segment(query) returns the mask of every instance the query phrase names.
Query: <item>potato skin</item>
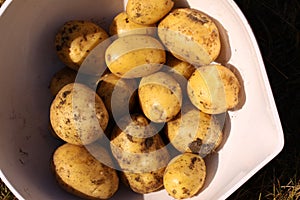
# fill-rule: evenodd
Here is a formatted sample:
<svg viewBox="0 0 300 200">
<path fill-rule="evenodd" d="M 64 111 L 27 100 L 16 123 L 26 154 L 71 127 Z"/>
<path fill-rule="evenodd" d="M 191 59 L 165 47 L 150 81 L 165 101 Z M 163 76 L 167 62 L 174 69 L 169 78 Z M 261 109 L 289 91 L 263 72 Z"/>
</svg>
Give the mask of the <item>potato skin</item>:
<svg viewBox="0 0 300 200">
<path fill-rule="evenodd" d="M 129 114 L 134 108 L 134 107 L 138 106 L 136 100 L 136 94 L 135 90 L 137 89 L 137 83 L 135 79 L 123 79 L 111 73 L 102 77 L 97 89 L 96 93 L 100 96 L 104 103 L 109 113 L 110 117 L 114 117 L 116 121 L 121 117 L 126 114 Z M 113 115 L 112 113 L 112 108 L 114 111 Z M 114 106 L 114 108 L 111 107 Z M 113 96 L 114 98 L 111 97 Z"/>
<path fill-rule="evenodd" d="M 195 71 L 188 81 L 187 89 L 189 98 L 194 106 L 195 106 L 202 111 L 209 114 L 218 114 L 226 112 L 226 111 L 234 108 L 238 104 L 239 100 L 239 94 L 241 86 L 238 79 L 232 71 L 228 68 L 224 66 L 217 64 L 200 67 Z"/>
<path fill-rule="evenodd" d="M 147 24 L 145 25 L 153 24 L 157 22 L 161 19 L 173 8 L 174 4 L 175 3 L 171 0 L 150 0 L 152 1 L 146 0 L 128 0 L 128 2 L 126 6 L 126 11 L 130 19 L 136 23 L 141 24 Z"/>
<path fill-rule="evenodd" d="M 143 34 L 153 36 L 157 33 L 156 32 L 155 24 L 147 25 L 138 24 L 134 22 L 131 20 L 126 12 L 121 12 L 115 17 L 110 27 L 109 31 L 110 35 L 118 35 L 118 37 L 127 36 L 125 35 L 134 34 Z"/>
<path fill-rule="evenodd" d="M 158 72 L 142 78 L 138 90 L 138 94 L 141 107 L 146 117 L 152 121 L 158 123 L 170 121 L 172 119 L 177 115 L 181 108 L 182 102 L 182 92 L 179 83 L 175 82 L 177 81 L 169 75 L 163 72 Z"/>
<path fill-rule="evenodd" d="M 189 63 L 196 66 L 200 66 L 209 64 L 217 58 L 220 52 L 221 46 L 220 37 L 219 32 L 217 27 L 210 17 L 203 13 L 195 9 L 187 8 L 180 8 L 172 11 L 159 23 L 158 28 L 158 34 L 162 42 L 170 51 L 173 55 L 179 59 Z"/>
<path fill-rule="evenodd" d="M 111 72 L 117 76 L 124 78 L 137 78 L 149 75 L 161 69 L 166 60 L 166 56 L 163 45 L 159 41 L 152 37 L 145 35 L 126 35 L 128 36 L 121 37 L 114 41 L 107 49 L 105 53 L 105 60 L 107 65 Z"/>
<path fill-rule="evenodd" d="M 113 131 L 111 141 L 111 146 L 112 152 L 123 172 L 131 189 L 136 192 L 143 194 L 152 192 L 160 189 L 163 185 L 163 172 L 169 160 L 169 154 L 166 148 L 163 148 L 164 144 L 160 136 L 152 125 L 150 125 L 147 119 L 143 116 L 139 114 L 136 114 L 131 116 L 127 116 L 121 119 L 117 124 L 118 124 Z"/>
<path fill-rule="evenodd" d="M 58 148 L 55 152 L 53 156 L 53 165 L 57 181 L 65 190 L 73 194 L 86 199 L 107 199 L 111 197 L 117 191 L 119 183 L 119 179 L 115 170 L 103 164 L 93 157 L 83 146 L 79 146 L 66 143 Z"/>
<path fill-rule="evenodd" d="M 213 152 L 218 148 L 222 141 L 223 136 L 222 129 L 217 120 L 214 116 L 204 113 L 199 110 L 195 107 L 189 103 L 188 103 L 183 106 L 181 113 L 175 118 L 167 123 L 164 130 L 172 145 L 178 150 L 183 153 L 186 152 L 199 154 L 203 157 Z"/>
<path fill-rule="evenodd" d="M 104 104 L 101 99 L 93 90 L 82 84 L 76 83 L 72 83 L 63 87 L 56 96 L 51 105 L 50 110 L 50 121 L 54 131 L 61 139 L 69 143 L 79 145 L 85 145 L 91 143 L 100 138 L 104 135 L 103 132 L 106 128 L 108 123 L 109 116 Z"/>
<path fill-rule="evenodd" d="M 60 29 L 56 35 L 55 42 L 55 46 L 57 54 L 61 61 L 69 67 L 73 69 L 78 71 L 81 65 L 84 60 L 88 55 L 90 51 L 100 43 L 109 37 L 105 30 L 100 27 L 94 23 L 89 21 L 77 20 L 73 20 L 65 23 Z"/>
<path fill-rule="evenodd" d="M 76 82 L 75 81 L 77 73 L 77 72 L 67 67 L 65 67 L 55 73 L 52 78 L 50 84 L 49 88 L 52 95 L 55 96 L 59 91 L 62 88 L 66 85 L 70 83 Z"/>
<path fill-rule="evenodd" d="M 164 175 L 164 186 L 169 195 L 176 199 L 183 199 L 192 197 L 196 195 L 200 190 L 203 186 L 206 178 L 206 166 L 204 160 L 198 155 L 190 153 L 186 153 L 179 155 L 171 160 L 166 169 Z"/>
</svg>

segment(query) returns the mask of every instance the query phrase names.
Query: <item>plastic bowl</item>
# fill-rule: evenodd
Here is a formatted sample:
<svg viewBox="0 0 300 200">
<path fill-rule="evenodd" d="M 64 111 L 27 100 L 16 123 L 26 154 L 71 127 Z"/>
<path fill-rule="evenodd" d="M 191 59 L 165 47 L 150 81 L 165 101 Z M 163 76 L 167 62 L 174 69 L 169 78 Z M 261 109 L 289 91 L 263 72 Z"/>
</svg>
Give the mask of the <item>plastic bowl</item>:
<svg viewBox="0 0 300 200">
<path fill-rule="evenodd" d="M 67 193 L 58 186 L 49 166 L 51 155 L 60 142 L 52 137 L 48 130 L 49 118 L 49 108 L 52 98 L 48 89 L 49 82 L 53 74 L 64 65 L 56 57 L 53 43 L 56 32 L 65 21 L 76 19 L 86 19 L 95 21 L 106 29 L 114 16 L 123 10 L 127 2 L 122 0 L 23 0 L 6 0 L 0 11 L 0 59 L 1 63 L 0 86 L 1 95 L 0 116 L 1 127 L 0 154 L 1 179 L 5 182 L 18 199 L 41 199 L 45 200 L 60 199 L 69 200 L 78 198 Z M 215 154 L 207 159 L 208 174 L 206 184 L 200 194 L 192 199 L 225 199 L 279 153 L 283 147 L 283 133 L 259 49 L 251 29 L 242 13 L 232 0 L 194 0 L 182 1 L 176 0 L 176 7 L 189 6 L 201 10 L 214 18 L 221 24 L 229 46 L 223 53 L 223 59 L 225 59 L 240 72 L 244 85 L 244 92 L 246 99 L 242 108 L 236 111 L 228 113 L 230 121 L 229 133 L 223 147 Z M 129 199 L 134 200 L 149 199 L 172 199 L 164 190 L 146 195 L 135 194 L 128 189 L 122 187 L 111 199 Z"/>
</svg>

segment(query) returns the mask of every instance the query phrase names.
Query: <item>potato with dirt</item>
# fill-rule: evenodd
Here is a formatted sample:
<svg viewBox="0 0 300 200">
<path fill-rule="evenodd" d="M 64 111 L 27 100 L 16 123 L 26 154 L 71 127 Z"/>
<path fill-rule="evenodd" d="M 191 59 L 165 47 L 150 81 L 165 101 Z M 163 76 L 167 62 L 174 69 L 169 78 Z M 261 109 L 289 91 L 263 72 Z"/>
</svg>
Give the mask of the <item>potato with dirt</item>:
<svg viewBox="0 0 300 200">
<path fill-rule="evenodd" d="M 215 60 L 218 56 L 221 49 L 221 45 L 219 31 L 216 25 L 210 17 L 202 12 L 198 10 L 189 8 L 180 8 L 172 11 L 159 23 L 158 28 L 158 33 L 159 37 L 164 45 L 169 49 L 172 54 L 179 59 L 189 63 L 196 66 L 196 67 L 209 64 Z"/>
<path fill-rule="evenodd" d="M 144 194 L 156 191 L 163 187 L 163 174 L 166 166 L 169 160 L 169 155 L 168 150 L 164 148 L 164 144 L 160 136 L 156 130 L 143 115 L 137 114 L 130 116 L 126 116 L 117 122 L 117 125 L 112 133 L 111 144 L 111 149 L 113 154 L 119 165 L 124 173 L 123 176 L 127 181 L 126 181 L 132 190 L 138 193 Z"/>
<path fill-rule="evenodd" d="M 118 189 L 119 179 L 115 170 L 103 164 L 97 159 L 89 153 L 89 152 L 84 146 L 80 146 L 66 143 L 55 150 L 52 161 L 52 166 L 55 173 L 56 178 L 61 187 L 67 191 L 73 194 L 86 199 L 107 199 L 113 196 Z M 105 159 L 109 158 L 108 154 L 105 149 L 101 149 L 101 153 L 106 155 L 102 155 Z"/>
<path fill-rule="evenodd" d="M 106 108 L 101 98 L 97 95 L 95 91 L 84 85 L 79 83 L 70 83 L 62 88 L 58 93 L 55 98 L 52 102 L 50 108 L 50 119 L 51 125 L 57 136 L 66 142 L 77 145 L 84 145 L 89 144 L 104 136 L 104 131 L 108 124 L 109 116 Z"/>
</svg>

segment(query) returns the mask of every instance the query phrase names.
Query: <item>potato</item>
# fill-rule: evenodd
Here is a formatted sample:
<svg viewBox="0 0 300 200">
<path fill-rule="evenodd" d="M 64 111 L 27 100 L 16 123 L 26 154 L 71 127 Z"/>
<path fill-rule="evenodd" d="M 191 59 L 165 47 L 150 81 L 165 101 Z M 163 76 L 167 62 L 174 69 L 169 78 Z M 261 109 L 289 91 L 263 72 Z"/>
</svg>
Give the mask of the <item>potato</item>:
<svg viewBox="0 0 300 200">
<path fill-rule="evenodd" d="M 206 166 L 204 160 L 198 155 L 190 153 L 185 153 L 180 155 L 179 155 L 171 160 L 166 169 L 164 175 L 163 179 L 165 188 L 169 195 L 176 199 L 181 199 L 190 198 L 196 195 L 200 190 L 203 186 L 206 178 Z"/>
<path fill-rule="evenodd" d="M 128 2 L 126 6 L 126 11 L 130 19 L 135 22 L 139 24 L 144 24 L 148 25 L 149 24 L 153 24 L 157 22 L 161 19 L 173 8 L 174 4 L 175 3 L 171 0 L 150 0 L 152 1 L 146 0 L 128 0 Z"/>
<path fill-rule="evenodd" d="M 76 82 L 75 81 L 77 73 L 77 72 L 67 67 L 65 67 L 63 68 L 54 74 L 51 80 L 49 88 L 52 95 L 55 96 L 59 91 L 62 88 L 66 85 L 70 83 Z"/>
<path fill-rule="evenodd" d="M 82 84 L 76 83 L 72 83 L 63 87 L 56 96 L 51 105 L 50 110 L 50 121 L 54 131 L 61 139 L 69 143 L 79 145 L 85 145 L 91 143 L 100 138 L 104 135 L 103 133 L 108 123 L 109 116 L 104 104 L 101 99 L 93 90 L 86 86 Z"/>
<path fill-rule="evenodd" d="M 119 179 L 115 170 L 103 164 L 98 160 L 91 155 L 83 146 L 79 146 L 66 143 L 58 148 L 55 152 L 53 156 L 53 166 L 58 183 L 67 191 L 73 194 L 83 198 L 90 199 L 107 199 L 113 196 L 117 190 L 119 183 Z M 101 153 L 105 153 L 104 149 Z"/>
<path fill-rule="evenodd" d="M 182 91 L 183 94 L 187 93 L 186 92 L 187 81 L 193 73 L 195 71 L 195 67 L 189 63 L 182 61 L 172 56 L 167 56 L 167 59 L 166 66 L 163 71 L 170 75 L 180 84 Z"/>
<path fill-rule="evenodd" d="M 108 47 L 105 53 L 105 60 L 107 65 L 111 72 L 120 77 L 125 78 L 136 78 L 146 76 L 155 72 L 161 69 L 166 60 L 166 56 L 163 45 L 159 41 L 152 37 L 145 35 L 129 35 L 117 39 Z"/>
<path fill-rule="evenodd" d="M 169 139 L 171 144 L 178 150 L 182 152 L 190 152 L 198 154 L 203 157 L 213 152 L 221 143 L 223 137 L 222 128 L 219 124 L 217 119 L 213 116 L 202 112 L 189 103 L 188 103 L 183 106 L 181 113 L 174 119 L 168 122 L 165 127 L 165 132 Z"/>
<path fill-rule="evenodd" d="M 170 121 L 172 119 L 178 114 L 181 108 L 182 102 L 182 92 L 179 83 L 176 82 L 174 78 L 167 74 L 163 72 L 158 72 L 151 75 L 142 78 L 138 90 L 138 94 L 141 107 L 146 117 L 152 121 L 158 123 Z"/>
<path fill-rule="evenodd" d="M 158 33 L 159 37 L 164 45 L 168 48 L 173 55 L 179 59 L 189 63 L 196 66 L 206 65 L 209 64 L 217 58 L 220 52 L 221 46 L 220 38 L 218 29 L 216 25 L 209 16 L 197 10 L 189 8 L 181 8 L 174 10 L 170 13 L 159 23 L 158 28 Z"/>
<path fill-rule="evenodd" d="M 147 25 L 138 24 L 129 19 L 129 18 L 126 12 L 121 12 L 115 17 L 111 25 L 109 31 L 110 35 L 114 35 L 123 36 L 131 34 L 144 34 L 148 35 L 153 36 L 157 33 L 156 32 L 155 24 Z"/>
<path fill-rule="evenodd" d="M 92 22 L 88 21 L 72 20 L 74 21 L 69 21 L 64 24 L 56 35 L 55 42 L 55 46 L 58 56 L 62 62 L 71 68 L 78 71 L 81 65 L 90 52 L 99 44 L 105 40 L 109 37 L 105 30 L 100 27 Z M 98 67 L 103 67 L 102 65 Z"/>
<path fill-rule="evenodd" d="M 189 98 L 194 105 L 199 109 L 204 112 L 210 114 L 218 114 L 223 113 L 230 109 L 232 109 L 238 104 L 239 100 L 239 93 L 241 87 L 239 81 L 233 72 L 228 68 L 224 66 L 217 64 L 213 64 L 198 68 L 193 74 L 188 81 L 187 89 Z"/>
<path fill-rule="evenodd" d="M 163 148 L 164 144 L 160 136 L 152 125 L 148 121 L 145 117 L 139 114 L 136 114 L 131 116 L 126 116 L 117 122 L 117 125 L 113 131 L 111 141 L 111 149 L 114 156 L 118 162 L 132 190 L 138 193 L 142 193 L 143 194 L 155 191 L 159 189 L 163 186 L 163 172 L 169 160 L 169 154 L 166 148 Z"/>
<path fill-rule="evenodd" d="M 133 110 L 135 106 L 139 106 L 136 103 L 136 94 L 135 90 L 137 89 L 137 84 L 135 79 L 123 79 L 114 75 L 114 74 L 110 73 L 102 77 L 97 89 L 96 93 L 100 96 L 104 103 L 110 115 L 110 117 L 114 117 L 115 120 L 117 120 L 122 116 L 125 114 L 129 114 L 130 113 L 128 112 Z"/>
</svg>

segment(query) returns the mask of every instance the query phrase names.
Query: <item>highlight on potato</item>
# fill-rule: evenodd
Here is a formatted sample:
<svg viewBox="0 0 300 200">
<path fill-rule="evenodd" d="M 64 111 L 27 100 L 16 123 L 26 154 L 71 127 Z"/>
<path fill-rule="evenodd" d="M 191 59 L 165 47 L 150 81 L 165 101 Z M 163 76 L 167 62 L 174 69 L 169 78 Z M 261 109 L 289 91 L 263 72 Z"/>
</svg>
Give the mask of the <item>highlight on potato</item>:
<svg viewBox="0 0 300 200">
<path fill-rule="evenodd" d="M 53 132 L 65 143 L 54 152 L 52 163 L 58 183 L 67 191 L 75 195 L 88 199 L 101 198 L 109 198 L 118 190 L 119 180 L 132 191 L 141 194 L 145 194 L 165 189 L 169 196 L 178 199 L 191 198 L 199 193 L 205 184 L 207 174 L 206 157 L 218 151 L 224 139 L 223 128 L 225 120 L 219 120 L 227 112 L 232 112 L 239 101 L 239 95 L 242 85 L 232 71 L 226 67 L 226 63 L 215 63 L 221 48 L 220 37 L 217 27 L 212 19 L 202 11 L 191 8 L 172 9 L 175 3 L 170 0 L 141 1 L 129 0 L 125 11 L 118 13 L 107 30 L 90 22 L 75 20 L 66 23 L 56 36 L 55 43 L 58 56 L 70 70 L 64 69 L 53 76 L 50 89 L 54 97 L 50 107 L 50 121 Z M 96 187 L 94 194 L 89 193 Z M 93 32 L 91 37 L 85 34 Z M 82 187 L 83 182 L 90 182 Z M 66 176 L 67 170 L 71 177 Z"/>
</svg>

